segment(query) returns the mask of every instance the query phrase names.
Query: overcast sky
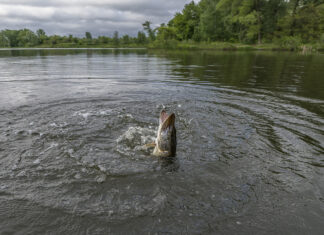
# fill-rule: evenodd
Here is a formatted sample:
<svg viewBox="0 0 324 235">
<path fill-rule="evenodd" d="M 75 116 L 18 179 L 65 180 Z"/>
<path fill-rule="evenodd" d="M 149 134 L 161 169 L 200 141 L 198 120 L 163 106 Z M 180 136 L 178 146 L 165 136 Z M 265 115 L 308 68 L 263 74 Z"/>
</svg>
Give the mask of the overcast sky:
<svg viewBox="0 0 324 235">
<path fill-rule="evenodd" d="M 28 28 L 34 30 L 41 28 L 49 35 L 54 34 L 65 35 L 72 34 L 75 36 L 83 36 L 86 31 L 91 32 L 93 36 L 103 35 L 107 35 L 111 36 L 116 29 L 122 35 L 126 33 L 132 35 L 136 35 L 139 30 L 142 30 L 142 23 L 149 19 L 156 27 L 162 23 L 167 23 L 175 13 L 181 11 L 186 3 L 188 3 L 192 0 L 0 0 L 0 30 L 5 29 L 15 29 Z"/>
</svg>

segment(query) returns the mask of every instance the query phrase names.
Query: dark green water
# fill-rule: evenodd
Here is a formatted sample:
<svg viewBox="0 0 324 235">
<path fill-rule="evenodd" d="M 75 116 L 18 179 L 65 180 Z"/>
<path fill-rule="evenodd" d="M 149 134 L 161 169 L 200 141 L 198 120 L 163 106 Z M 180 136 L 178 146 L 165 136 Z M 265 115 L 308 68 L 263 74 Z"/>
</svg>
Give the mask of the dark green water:
<svg viewBox="0 0 324 235">
<path fill-rule="evenodd" d="M 195 51 L 191 52 L 131 50 L 109 50 L 0 50 L 0 234 L 323 234 L 324 227 L 324 55 L 318 54 L 304 55 L 292 53 L 264 52 L 223 52 Z M 178 142 L 177 155 L 174 161 L 168 162 L 152 157 L 150 151 L 141 147 L 155 139 L 158 122 L 158 115 L 162 108 L 175 112 Z"/>
</svg>

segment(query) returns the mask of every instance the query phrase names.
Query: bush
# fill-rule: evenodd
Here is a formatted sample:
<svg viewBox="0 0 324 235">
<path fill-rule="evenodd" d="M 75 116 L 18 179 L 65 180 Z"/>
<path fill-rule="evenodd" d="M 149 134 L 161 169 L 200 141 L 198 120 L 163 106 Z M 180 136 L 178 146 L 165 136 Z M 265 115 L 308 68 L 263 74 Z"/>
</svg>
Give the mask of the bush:
<svg viewBox="0 0 324 235">
<path fill-rule="evenodd" d="M 286 49 L 292 50 L 296 50 L 301 46 L 302 42 L 301 38 L 297 37 L 289 36 L 285 36 L 281 38 L 277 41 L 277 43 L 281 48 Z"/>
<path fill-rule="evenodd" d="M 324 32 L 322 35 L 321 33 L 320 39 L 320 43 L 323 43 L 324 45 Z"/>
<path fill-rule="evenodd" d="M 164 49 L 174 49 L 178 48 L 178 43 L 180 43 L 176 40 L 175 39 L 171 40 L 156 40 L 148 46 L 150 47 Z"/>
<path fill-rule="evenodd" d="M 0 47 L 10 47 L 10 42 L 8 38 L 2 33 L 0 31 Z"/>
</svg>

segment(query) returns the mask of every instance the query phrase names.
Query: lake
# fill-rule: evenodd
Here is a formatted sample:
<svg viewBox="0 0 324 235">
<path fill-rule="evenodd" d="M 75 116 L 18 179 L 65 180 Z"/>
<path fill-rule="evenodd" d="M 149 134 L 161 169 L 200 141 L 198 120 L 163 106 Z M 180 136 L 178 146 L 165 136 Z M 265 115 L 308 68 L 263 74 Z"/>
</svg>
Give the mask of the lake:
<svg viewBox="0 0 324 235">
<path fill-rule="evenodd" d="M 287 52 L 163 51 L 104 49 L 33 49 L 29 50 L 0 50 L 0 234 L 323 234 L 324 227 L 324 54 L 305 55 Z M 142 147 L 146 144 L 152 142 L 156 136 L 159 113 L 163 108 L 176 114 L 176 122 L 178 146 L 176 158 L 172 160 L 159 159 L 151 155 L 152 150 Z"/>
</svg>

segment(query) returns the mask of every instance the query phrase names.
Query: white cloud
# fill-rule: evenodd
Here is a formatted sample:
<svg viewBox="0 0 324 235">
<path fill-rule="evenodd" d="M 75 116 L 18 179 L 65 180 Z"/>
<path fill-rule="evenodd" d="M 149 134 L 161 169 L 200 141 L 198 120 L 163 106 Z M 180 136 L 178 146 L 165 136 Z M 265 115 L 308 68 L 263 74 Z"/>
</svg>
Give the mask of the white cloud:
<svg viewBox="0 0 324 235">
<path fill-rule="evenodd" d="M 137 31 L 142 30 L 142 23 L 148 19 L 156 26 L 171 19 L 175 12 L 181 11 L 184 5 L 191 0 L 93 0 L 50 0 L 46 1 L 42 0 L 1 0 L 0 7 L 1 29 L 9 28 L 10 29 L 28 28 L 35 30 L 42 28 L 49 34 L 62 34 L 66 35 L 71 33 L 77 36 L 83 36 L 85 31 L 89 31 L 94 35 L 111 35 L 116 30 L 123 34 L 127 33 L 133 35 L 137 34 Z"/>
</svg>

